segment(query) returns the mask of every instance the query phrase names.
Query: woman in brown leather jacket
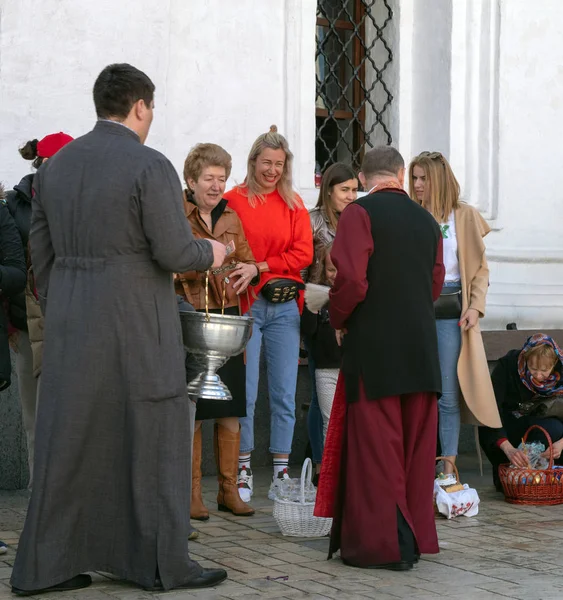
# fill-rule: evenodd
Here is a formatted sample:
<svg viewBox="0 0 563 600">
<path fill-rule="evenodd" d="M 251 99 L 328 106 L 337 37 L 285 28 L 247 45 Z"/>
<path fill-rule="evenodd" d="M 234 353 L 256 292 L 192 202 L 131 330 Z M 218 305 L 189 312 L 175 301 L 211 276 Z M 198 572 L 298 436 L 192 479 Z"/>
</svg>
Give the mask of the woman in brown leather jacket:
<svg viewBox="0 0 563 600">
<path fill-rule="evenodd" d="M 306 279 L 314 283 L 323 278 L 322 267 L 319 263 L 319 257 L 322 253 L 323 248 L 333 243 L 339 218 L 341 213 L 347 205 L 357 199 L 358 185 L 358 180 L 352 168 L 343 163 L 335 163 L 328 168 L 323 175 L 317 205 L 309 213 L 313 233 L 314 259 Z"/>
<path fill-rule="evenodd" d="M 184 167 L 184 177 L 188 188 L 184 195 L 185 212 L 196 238 L 214 239 L 228 246 L 231 250 L 222 267 L 210 273 L 209 278 L 208 305 L 209 311 L 240 315 L 239 302 L 240 295 L 245 293 L 249 284 L 256 285 L 260 278 L 254 257 L 246 239 L 240 219 L 223 198 L 226 183 L 231 171 L 231 156 L 217 144 L 197 144 L 187 156 Z M 214 433 L 214 445 L 219 484 L 218 509 L 242 516 L 254 515 L 254 509 L 240 499 L 237 486 L 238 460 L 240 440 L 239 417 L 246 416 L 245 369 L 243 354 L 230 358 L 218 373 L 231 392 L 234 399 L 229 402 L 198 399 L 192 459 L 192 480 L 191 519 L 208 520 L 209 513 L 202 500 L 201 488 L 202 420 L 215 418 Z M 205 273 L 188 272 L 175 275 L 175 290 L 199 311 L 206 310 Z"/>
</svg>

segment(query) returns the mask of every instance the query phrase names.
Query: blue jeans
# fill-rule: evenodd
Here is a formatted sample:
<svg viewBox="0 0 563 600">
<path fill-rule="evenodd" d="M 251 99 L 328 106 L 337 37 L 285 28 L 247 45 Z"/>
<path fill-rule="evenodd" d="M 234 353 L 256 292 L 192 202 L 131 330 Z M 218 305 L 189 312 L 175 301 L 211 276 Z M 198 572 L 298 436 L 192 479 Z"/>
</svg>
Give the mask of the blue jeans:
<svg viewBox="0 0 563 600">
<path fill-rule="evenodd" d="M 261 347 L 264 346 L 267 370 L 270 411 L 270 452 L 274 454 L 290 454 L 295 424 L 295 399 L 299 356 L 300 334 L 300 317 L 297 303 L 293 301 L 282 304 L 270 303 L 260 295 L 251 308 L 254 321 L 252 336 L 246 348 L 246 392 L 247 416 L 240 419 L 241 427 L 240 455 L 249 454 L 254 448 L 254 415 L 258 392 Z"/>
<path fill-rule="evenodd" d="M 312 344 L 310 338 L 304 338 L 304 344 L 308 354 L 308 367 L 311 385 L 311 401 L 307 417 L 307 424 L 309 440 L 311 446 L 312 458 L 313 463 L 320 464 L 322 460 L 322 456 L 324 448 L 323 431 L 323 418 L 320 410 L 316 388 L 316 378 L 315 374 L 316 368 L 314 360 L 311 351 Z"/>
<path fill-rule="evenodd" d="M 447 456 L 457 456 L 460 428 L 459 383 L 457 373 L 457 366 L 461 348 L 461 331 L 457 319 L 436 319 L 439 357 L 442 381 L 442 395 L 438 402 L 439 412 L 439 432 L 442 455 Z M 451 288 L 455 287 L 459 288 L 459 283 L 451 284 L 447 283 L 444 287 Z"/>
</svg>

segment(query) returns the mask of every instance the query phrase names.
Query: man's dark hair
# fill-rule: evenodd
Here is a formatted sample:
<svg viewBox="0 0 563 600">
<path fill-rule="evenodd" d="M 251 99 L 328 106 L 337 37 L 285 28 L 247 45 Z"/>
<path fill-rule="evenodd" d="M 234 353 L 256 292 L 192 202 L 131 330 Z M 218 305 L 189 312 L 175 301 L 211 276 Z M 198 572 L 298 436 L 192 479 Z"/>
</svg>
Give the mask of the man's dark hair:
<svg viewBox="0 0 563 600">
<path fill-rule="evenodd" d="M 383 175 L 397 175 L 401 169 L 405 167 L 405 163 L 403 158 L 399 152 L 394 148 L 390 146 L 378 146 L 365 153 L 361 167 L 361 171 L 366 178 Z"/>
<path fill-rule="evenodd" d="M 95 107 L 98 118 L 105 119 L 114 118 L 125 119 L 133 106 L 141 98 L 149 108 L 154 98 L 155 86 L 147 75 L 129 64 L 123 63 L 109 65 L 99 75 L 94 85 L 93 94 Z"/>
</svg>

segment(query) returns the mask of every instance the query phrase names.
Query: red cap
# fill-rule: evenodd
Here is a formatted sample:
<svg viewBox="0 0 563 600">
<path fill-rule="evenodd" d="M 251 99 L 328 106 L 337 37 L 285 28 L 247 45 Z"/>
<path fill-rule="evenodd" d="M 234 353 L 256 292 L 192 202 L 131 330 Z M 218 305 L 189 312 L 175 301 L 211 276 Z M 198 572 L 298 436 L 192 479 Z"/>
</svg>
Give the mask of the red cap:
<svg viewBox="0 0 563 600">
<path fill-rule="evenodd" d="M 74 138 L 62 132 L 51 134 L 46 136 L 37 143 L 37 156 L 44 158 L 50 158 L 55 154 L 63 147 L 74 139 Z"/>
</svg>

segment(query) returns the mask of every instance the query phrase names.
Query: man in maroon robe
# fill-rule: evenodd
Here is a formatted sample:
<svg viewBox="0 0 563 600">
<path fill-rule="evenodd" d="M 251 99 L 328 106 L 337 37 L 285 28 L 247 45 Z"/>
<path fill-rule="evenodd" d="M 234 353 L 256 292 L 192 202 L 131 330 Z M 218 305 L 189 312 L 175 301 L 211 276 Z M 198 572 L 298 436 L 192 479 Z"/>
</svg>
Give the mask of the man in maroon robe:
<svg viewBox="0 0 563 600">
<path fill-rule="evenodd" d="M 393 147 L 380 147 L 366 152 L 359 177 L 368 195 L 349 205 L 341 215 L 331 255 L 338 272 L 330 297 L 329 316 L 343 347 L 343 362 L 329 427 L 315 515 L 334 517 L 329 557 L 339 549 L 344 562 L 355 567 L 406 570 L 412 568 L 421 553 L 439 552 L 433 509 L 433 488 L 437 425 L 437 395 L 442 391 L 433 302 L 439 296 L 445 274 L 442 258 L 442 238 L 439 227 L 431 214 L 410 199 L 404 190 L 404 159 Z"/>
</svg>

